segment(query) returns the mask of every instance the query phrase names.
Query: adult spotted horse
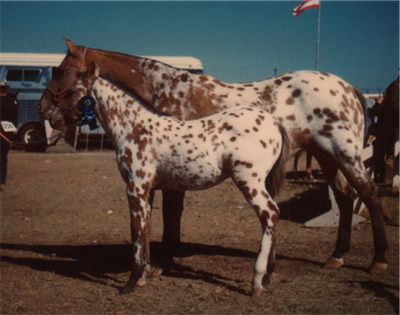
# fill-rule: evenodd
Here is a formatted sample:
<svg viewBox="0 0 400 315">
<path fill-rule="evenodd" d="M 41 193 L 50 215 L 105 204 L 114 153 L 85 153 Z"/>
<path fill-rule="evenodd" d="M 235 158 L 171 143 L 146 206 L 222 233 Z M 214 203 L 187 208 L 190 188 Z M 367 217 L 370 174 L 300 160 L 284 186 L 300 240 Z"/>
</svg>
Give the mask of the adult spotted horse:
<svg viewBox="0 0 400 315">
<path fill-rule="evenodd" d="M 369 210 L 371 218 L 375 252 L 370 268 L 371 272 L 385 271 L 387 267 L 385 252 L 388 248 L 386 237 L 381 203 L 377 187 L 371 180 L 364 167 L 361 157 L 363 145 L 364 117 L 364 98 L 360 92 L 340 78 L 331 74 L 312 71 L 300 71 L 277 76 L 266 80 L 242 84 L 226 84 L 204 74 L 193 74 L 150 59 L 77 46 L 68 40 L 64 40 L 69 50 L 41 98 L 37 109 L 42 117 L 49 120 L 53 128 L 62 129 L 71 124 L 71 119 L 63 114 L 68 111 L 61 106 L 59 100 L 66 95 L 82 73 L 94 62 L 100 69 L 100 76 L 159 111 L 182 120 L 197 119 L 238 105 L 249 104 L 262 108 L 270 113 L 281 122 L 289 136 L 292 152 L 307 148 L 318 161 L 326 179 L 333 191 L 340 210 L 340 216 L 336 248 L 325 264 L 325 268 L 340 268 L 343 264 L 343 255 L 349 251 L 354 198 L 357 192 Z M 164 224 L 163 245 L 164 261 L 172 258 L 174 250 L 180 246 L 180 223 L 183 207 L 184 191 L 163 191 L 163 214 Z"/>
</svg>

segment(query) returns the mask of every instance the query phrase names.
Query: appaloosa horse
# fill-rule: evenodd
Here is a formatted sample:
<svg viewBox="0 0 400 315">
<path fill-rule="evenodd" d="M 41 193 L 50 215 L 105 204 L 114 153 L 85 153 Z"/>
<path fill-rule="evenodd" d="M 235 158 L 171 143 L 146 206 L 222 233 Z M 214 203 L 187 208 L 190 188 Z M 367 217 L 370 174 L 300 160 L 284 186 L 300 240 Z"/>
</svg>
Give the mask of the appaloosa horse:
<svg viewBox="0 0 400 315">
<path fill-rule="evenodd" d="M 258 215 L 262 226 L 262 237 L 259 255 L 255 264 L 253 284 L 253 294 L 258 295 L 263 291 L 263 284 L 268 283 L 275 264 L 275 232 L 279 216 L 279 210 L 265 186 L 267 176 L 284 178 L 285 160 L 290 147 L 283 128 L 268 112 L 256 107 L 235 107 L 201 119 L 190 121 L 182 121 L 158 113 L 139 98 L 130 95 L 99 76 L 100 68 L 93 63 L 85 74 L 64 96 L 59 98 L 59 106 L 67 110 L 64 113 L 65 118 L 73 122 L 80 122 L 82 115 L 82 110 L 79 105 L 88 101 L 107 134 L 116 148 L 119 170 L 127 185 L 127 193 L 131 216 L 131 228 L 133 248 L 133 266 L 130 279 L 121 293 L 131 293 L 136 283 L 143 285 L 147 274 L 150 269 L 150 252 L 149 243 L 151 224 L 151 206 L 154 189 L 179 190 L 200 190 L 209 188 L 218 184 L 230 177 Z"/>
<path fill-rule="evenodd" d="M 340 210 L 340 219 L 336 249 L 325 264 L 326 268 L 338 268 L 343 265 L 342 256 L 350 249 L 350 237 L 353 208 L 354 188 L 370 211 L 374 240 L 375 254 L 370 268 L 371 272 L 387 270 L 385 255 L 388 246 L 385 233 L 382 209 L 377 187 L 371 180 L 364 167 L 361 157 L 361 151 L 363 147 L 364 107 L 365 100 L 360 92 L 337 76 L 321 72 L 309 71 L 302 71 L 281 75 L 267 80 L 243 84 L 226 84 L 206 75 L 189 73 L 150 59 L 86 48 L 73 44 L 70 40 L 65 40 L 69 51 L 39 102 L 38 109 L 41 117 L 49 120 L 53 128 L 62 129 L 71 122 L 63 116 L 64 109 L 58 105 L 58 99 L 68 92 L 81 73 L 94 61 L 100 68 L 100 75 L 159 111 L 183 120 L 193 119 L 206 116 L 239 104 L 252 104 L 266 110 L 280 121 L 288 133 L 293 150 L 308 149 L 318 161 L 325 176 L 333 191 Z M 163 192 L 163 210 L 164 224 L 163 247 L 171 257 L 173 249 L 180 244 L 180 222 L 183 206 L 184 192 Z"/>
</svg>

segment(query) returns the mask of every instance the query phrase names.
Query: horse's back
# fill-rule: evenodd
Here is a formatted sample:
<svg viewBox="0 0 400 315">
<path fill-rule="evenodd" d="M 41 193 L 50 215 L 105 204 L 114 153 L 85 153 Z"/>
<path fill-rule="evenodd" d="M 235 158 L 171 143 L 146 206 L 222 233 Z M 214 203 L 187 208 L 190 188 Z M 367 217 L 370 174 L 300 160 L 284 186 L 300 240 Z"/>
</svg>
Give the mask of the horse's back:
<svg viewBox="0 0 400 315">
<path fill-rule="evenodd" d="M 347 131 L 351 130 L 359 136 L 364 124 L 364 111 L 360 101 L 355 92 L 353 87 L 339 77 L 330 74 L 312 71 L 298 71 L 273 78 L 273 82 L 269 80 L 270 87 L 273 83 L 275 88 L 270 88 L 271 93 L 270 98 L 273 99 L 273 103 L 264 105 L 269 112 L 281 122 L 290 136 L 292 145 L 296 147 L 299 146 L 308 145 L 312 139 L 319 138 L 336 142 L 337 138 L 333 135 L 333 131 Z"/>
</svg>

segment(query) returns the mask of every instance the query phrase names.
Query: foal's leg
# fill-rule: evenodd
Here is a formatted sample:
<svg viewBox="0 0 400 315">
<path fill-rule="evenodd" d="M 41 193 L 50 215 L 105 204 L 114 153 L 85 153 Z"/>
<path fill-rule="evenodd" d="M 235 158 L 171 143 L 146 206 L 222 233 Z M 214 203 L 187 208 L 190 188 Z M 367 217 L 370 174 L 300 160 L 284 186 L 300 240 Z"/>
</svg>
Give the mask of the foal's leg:
<svg viewBox="0 0 400 315">
<path fill-rule="evenodd" d="M 129 281 L 122 290 L 120 294 L 128 294 L 133 292 L 135 284 L 141 285 L 145 284 L 146 275 L 150 269 L 150 250 L 149 243 L 151 224 L 151 208 L 148 200 L 151 199 L 151 194 L 150 190 L 135 192 L 135 183 L 129 181 L 128 185 L 127 194 L 130 212 L 131 226 L 131 233 L 133 249 L 133 258 L 132 269 Z"/>
<path fill-rule="evenodd" d="M 262 227 L 262 236 L 259 254 L 255 264 L 252 295 L 260 295 L 263 291 L 264 287 L 269 284 L 271 275 L 273 273 L 275 266 L 275 233 L 279 217 L 279 209 L 277 205 L 266 190 L 264 186 L 264 181 L 261 180 L 257 182 L 254 178 L 249 177 L 247 181 L 242 178 L 240 181 L 234 179 L 235 183 L 241 191 L 248 202 L 256 212 L 260 220 Z"/>
<path fill-rule="evenodd" d="M 274 234 L 272 238 L 272 246 L 268 257 L 267 272 L 263 279 L 263 287 L 268 286 L 266 285 L 270 284 L 270 279 L 275 269 L 276 263 L 276 234 Z"/>
<path fill-rule="evenodd" d="M 264 189 L 261 193 L 263 197 L 251 199 L 249 202 L 258 215 L 262 226 L 262 237 L 259 255 L 256 261 L 253 282 L 253 295 L 260 295 L 266 285 L 270 284 L 270 278 L 275 268 L 275 234 L 279 216 L 279 210 L 277 205 Z"/>
</svg>

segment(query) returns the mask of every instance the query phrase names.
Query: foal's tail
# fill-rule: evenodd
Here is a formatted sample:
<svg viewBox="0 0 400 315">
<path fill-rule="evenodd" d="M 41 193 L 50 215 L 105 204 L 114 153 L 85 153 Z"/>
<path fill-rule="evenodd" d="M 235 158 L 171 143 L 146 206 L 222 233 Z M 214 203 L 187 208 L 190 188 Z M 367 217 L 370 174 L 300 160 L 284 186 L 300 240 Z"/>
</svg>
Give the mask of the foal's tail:
<svg viewBox="0 0 400 315">
<path fill-rule="evenodd" d="M 290 154 L 289 149 L 289 138 L 286 131 L 280 123 L 278 123 L 278 127 L 280 132 L 282 136 L 282 150 L 280 155 L 278 159 L 271 170 L 266 179 L 265 184 L 267 190 L 273 199 L 278 193 L 280 189 L 283 184 L 286 174 L 285 170 L 285 166 Z"/>
</svg>

